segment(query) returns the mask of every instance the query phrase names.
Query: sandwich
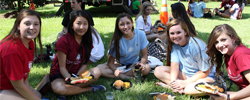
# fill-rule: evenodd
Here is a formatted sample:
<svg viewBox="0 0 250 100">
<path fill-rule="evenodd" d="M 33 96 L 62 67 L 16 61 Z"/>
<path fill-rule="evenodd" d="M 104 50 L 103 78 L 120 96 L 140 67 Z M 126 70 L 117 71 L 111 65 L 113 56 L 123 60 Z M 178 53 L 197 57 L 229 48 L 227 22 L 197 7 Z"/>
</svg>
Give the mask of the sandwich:
<svg viewBox="0 0 250 100">
<path fill-rule="evenodd" d="M 224 89 L 218 86 L 212 85 L 213 84 L 204 83 L 206 84 L 201 84 L 197 85 L 196 89 L 202 92 L 213 94 L 215 94 L 217 92 L 222 92 L 220 93 L 224 92 Z"/>
<path fill-rule="evenodd" d="M 72 77 L 70 78 L 71 82 L 69 83 L 74 84 L 85 83 L 91 80 L 92 80 L 93 77 L 91 75 L 89 71 L 90 70 L 88 70 L 84 71 L 83 73 L 81 73 L 79 77 Z"/>
<path fill-rule="evenodd" d="M 121 89 L 123 87 L 124 83 L 122 80 L 116 80 L 113 84 L 113 86 L 117 89 Z"/>
<path fill-rule="evenodd" d="M 153 97 L 154 100 L 174 100 L 175 96 L 172 96 L 168 94 L 163 93 L 159 93 L 161 94 L 158 94 L 154 96 Z"/>
</svg>

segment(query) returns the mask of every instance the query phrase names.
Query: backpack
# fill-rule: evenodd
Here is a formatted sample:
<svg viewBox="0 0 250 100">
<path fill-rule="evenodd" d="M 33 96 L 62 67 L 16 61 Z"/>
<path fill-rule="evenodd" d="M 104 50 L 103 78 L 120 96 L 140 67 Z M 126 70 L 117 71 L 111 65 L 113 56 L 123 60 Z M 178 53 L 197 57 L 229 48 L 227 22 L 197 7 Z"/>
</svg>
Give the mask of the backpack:
<svg viewBox="0 0 250 100">
<path fill-rule="evenodd" d="M 239 10 L 236 18 L 238 19 L 242 19 L 242 8 L 239 8 Z"/>
<path fill-rule="evenodd" d="M 167 46 L 161 39 L 157 38 L 156 37 L 155 41 L 149 43 L 147 48 L 148 50 L 148 56 L 152 56 L 157 58 L 162 61 L 166 60 L 167 56 Z"/>
</svg>

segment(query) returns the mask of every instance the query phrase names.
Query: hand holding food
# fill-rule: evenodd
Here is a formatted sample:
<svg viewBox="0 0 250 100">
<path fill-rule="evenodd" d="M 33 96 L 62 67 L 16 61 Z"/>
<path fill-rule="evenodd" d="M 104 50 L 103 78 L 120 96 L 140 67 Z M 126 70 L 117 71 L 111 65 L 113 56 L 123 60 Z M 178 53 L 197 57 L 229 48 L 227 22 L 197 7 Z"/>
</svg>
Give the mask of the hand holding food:
<svg viewBox="0 0 250 100">
<path fill-rule="evenodd" d="M 81 75 L 80 73 L 79 77 L 72 77 L 70 78 L 71 82 L 70 83 L 72 84 L 85 83 L 93 79 L 93 76 L 91 76 L 90 72 L 88 70 L 84 71 Z"/>
</svg>

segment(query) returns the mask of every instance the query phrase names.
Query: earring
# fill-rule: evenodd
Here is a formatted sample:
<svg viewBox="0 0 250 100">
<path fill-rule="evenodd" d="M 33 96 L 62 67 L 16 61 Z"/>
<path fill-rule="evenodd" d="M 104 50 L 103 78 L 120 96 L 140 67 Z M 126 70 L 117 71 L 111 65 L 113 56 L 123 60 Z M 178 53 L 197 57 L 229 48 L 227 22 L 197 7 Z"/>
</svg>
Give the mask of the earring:
<svg viewBox="0 0 250 100">
<path fill-rule="evenodd" d="M 235 44 L 235 41 L 233 41 L 233 44 Z"/>
</svg>

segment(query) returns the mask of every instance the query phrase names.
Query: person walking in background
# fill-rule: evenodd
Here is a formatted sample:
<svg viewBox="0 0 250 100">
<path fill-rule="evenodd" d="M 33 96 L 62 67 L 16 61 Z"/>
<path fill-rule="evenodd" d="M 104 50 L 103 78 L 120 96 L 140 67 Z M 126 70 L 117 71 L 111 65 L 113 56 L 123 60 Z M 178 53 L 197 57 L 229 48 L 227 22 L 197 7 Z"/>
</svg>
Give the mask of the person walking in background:
<svg viewBox="0 0 250 100">
<path fill-rule="evenodd" d="M 194 8 L 194 17 L 201 18 L 201 17 L 208 18 L 212 18 L 213 15 L 214 17 L 214 15 L 210 10 L 209 8 L 206 8 L 206 3 L 205 5 L 206 0 L 199 0 L 198 4 L 196 4 L 196 6 Z"/>
<path fill-rule="evenodd" d="M 152 6 L 150 2 L 147 1 L 143 3 L 140 13 L 136 16 L 135 20 L 136 24 L 136 29 L 137 29 L 141 30 L 145 32 L 147 36 L 147 40 L 150 41 L 152 41 L 156 39 L 157 38 L 161 38 L 159 39 L 163 40 L 167 37 L 166 36 L 164 33 L 160 33 L 158 32 L 158 28 L 155 27 L 157 26 L 152 26 L 151 18 L 150 14 L 151 12 Z"/>
<path fill-rule="evenodd" d="M 56 93 L 59 94 L 58 99 L 66 99 L 65 95 L 73 95 L 81 93 L 88 91 L 93 91 L 93 92 L 101 90 L 106 90 L 105 86 L 99 85 L 90 85 L 94 82 L 97 81 L 101 74 L 101 70 L 97 67 L 92 68 L 88 71 L 95 77 L 92 80 L 86 83 L 77 85 L 71 85 L 66 83 L 66 81 L 70 78 L 72 74 L 79 75 L 85 71 L 86 71 L 89 60 L 91 54 L 91 50 L 93 46 L 92 43 L 92 37 L 91 33 L 90 19 L 87 13 L 81 10 L 77 10 L 79 11 L 74 11 L 70 13 L 71 18 L 69 22 L 68 29 L 68 33 L 63 36 L 59 39 L 55 45 L 55 49 L 56 53 L 55 57 L 52 63 L 52 67 L 50 71 L 51 83 L 52 90 Z"/>
<path fill-rule="evenodd" d="M 91 52 L 90 61 L 91 62 L 96 62 L 100 60 L 104 55 L 105 50 L 104 47 L 103 42 L 99 34 L 95 28 L 94 27 L 94 23 L 91 13 L 87 12 L 89 11 L 84 10 L 83 11 L 87 13 L 90 19 L 90 24 L 92 32 L 93 48 Z M 63 27 L 64 26 L 62 31 L 60 32 L 62 33 L 59 33 L 57 38 L 59 39 L 62 36 L 68 32 L 67 27 L 68 29 L 68 25 L 70 18 L 70 13 L 73 11 L 82 10 L 81 6 L 82 4 L 82 0 L 71 0 L 71 8 L 73 9 L 66 12 L 62 22 Z"/>
<path fill-rule="evenodd" d="M 108 54 L 108 62 L 103 64 L 98 65 L 102 72 L 102 76 L 107 77 L 113 78 L 130 79 L 130 77 L 134 77 L 133 68 L 133 67 L 129 65 L 141 65 L 142 73 L 142 75 L 147 75 L 150 71 L 150 67 L 147 63 L 148 56 L 147 55 L 147 46 L 149 42 L 147 40 L 146 36 L 144 32 L 140 30 L 134 29 L 133 25 L 133 21 L 131 16 L 125 13 L 120 13 L 122 14 L 119 14 L 116 20 L 115 29 L 114 34 L 110 43 L 110 46 Z M 124 66 L 126 65 L 129 67 L 124 70 L 123 71 L 122 66 Z M 139 59 L 139 56 L 141 52 L 141 59 Z"/>
<path fill-rule="evenodd" d="M 239 91 L 235 92 L 231 91 L 229 91 L 225 93 L 215 93 L 219 95 L 220 96 L 215 96 L 211 95 L 211 99 L 218 100 L 249 100 L 250 98 L 250 60 L 250 49 L 243 45 L 240 38 L 232 27 L 227 24 L 222 24 L 224 25 L 219 25 L 214 28 L 211 33 L 208 39 L 207 51 L 206 52 L 210 58 L 208 61 L 212 64 L 210 65 L 216 65 L 216 72 L 219 74 L 223 74 L 222 70 L 221 69 L 225 66 L 227 70 L 230 80 L 234 83 L 239 87 Z"/>
<path fill-rule="evenodd" d="M 175 3 L 171 5 L 172 17 L 175 19 L 183 19 L 187 25 L 190 33 L 191 34 L 195 36 L 199 33 L 196 33 L 195 28 L 188 15 L 187 14 L 185 7 L 183 4 L 184 3 L 177 2 L 179 3 Z M 171 19 L 170 20 L 171 22 Z"/>
<path fill-rule="evenodd" d="M 41 94 L 32 87 L 29 84 L 28 76 L 32 67 L 34 55 L 34 52 L 38 52 L 36 45 L 34 46 L 38 42 L 40 50 L 40 53 L 43 54 L 42 52 L 41 33 L 41 19 L 39 13 L 33 10 L 27 9 L 23 9 L 18 15 L 16 19 L 13 27 L 9 34 L 3 39 L 1 40 L 0 45 L 0 96 L 1 100 L 18 100 L 22 99 L 35 100 L 41 100 Z M 33 41 L 34 38 L 34 43 Z"/>
<path fill-rule="evenodd" d="M 214 82 L 216 77 L 215 78 L 214 72 L 215 74 L 215 66 L 211 66 L 207 63 L 208 55 L 204 52 L 206 52 L 206 43 L 200 39 L 197 39 L 199 38 L 193 36 L 188 30 L 187 26 L 183 20 L 181 19 L 175 19 L 168 23 L 167 34 L 168 41 L 167 58 L 167 66 L 160 66 L 155 68 L 154 74 L 157 78 L 161 80 L 163 82 L 157 82 L 156 85 L 160 85 L 166 88 L 170 88 L 174 91 L 172 92 L 177 92 L 181 94 L 183 93 L 195 96 L 202 96 L 206 94 L 201 92 L 200 92 L 195 89 L 194 87 L 197 83 L 204 82 Z"/>
</svg>

